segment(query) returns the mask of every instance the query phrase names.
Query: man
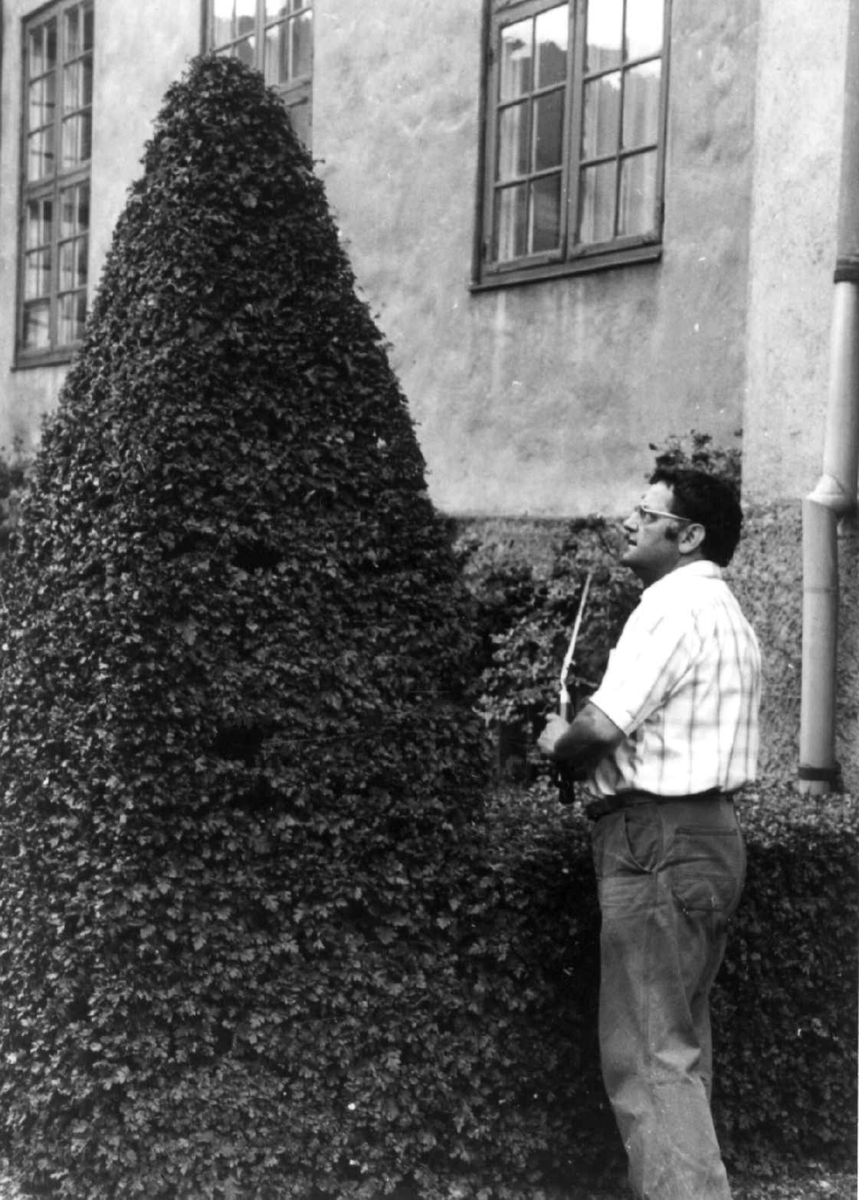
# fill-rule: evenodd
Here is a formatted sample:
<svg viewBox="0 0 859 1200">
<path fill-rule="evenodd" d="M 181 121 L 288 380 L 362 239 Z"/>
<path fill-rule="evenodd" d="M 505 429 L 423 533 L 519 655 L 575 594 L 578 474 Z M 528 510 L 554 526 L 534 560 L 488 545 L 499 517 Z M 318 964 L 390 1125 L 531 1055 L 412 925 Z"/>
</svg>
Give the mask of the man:
<svg viewBox="0 0 859 1200">
<path fill-rule="evenodd" d="M 709 993 L 724 954 L 727 922 L 737 906 L 745 877 L 745 850 L 731 795 L 756 775 L 761 659 L 756 637 L 721 575 L 739 540 L 742 514 L 730 487 L 700 471 L 660 468 L 651 478 L 649 490 L 624 524 L 628 544 L 621 559 L 646 585 L 640 603 L 624 627 L 599 688 L 571 723 L 552 716 L 539 740 L 540 751 L 588 783 L 601 914 L 600 1044 L 604 1081 L 628 1156 L 630 1181 L 638 1200 L 729 1200 L 730 1191 L 709 1109 L 712 1074 Z"/>
</svg>

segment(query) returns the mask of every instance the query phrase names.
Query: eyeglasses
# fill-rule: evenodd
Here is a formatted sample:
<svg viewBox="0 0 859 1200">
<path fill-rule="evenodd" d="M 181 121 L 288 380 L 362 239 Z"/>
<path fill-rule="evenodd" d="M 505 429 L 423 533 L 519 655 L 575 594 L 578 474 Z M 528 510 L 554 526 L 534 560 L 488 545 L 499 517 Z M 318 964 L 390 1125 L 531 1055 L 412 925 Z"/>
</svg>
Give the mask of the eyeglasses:
<svg viewBox="0 0 859 1200">
<path fill-rule="evenodd" d="M 645 516 L 655 519 L 661 517 L 672 519 L 685 523 L 696 523 L 689 519 L 677 514 L 655 509 L 639 504 L 634 507 L 633 511 L 640 521 Z"/>
</svg>

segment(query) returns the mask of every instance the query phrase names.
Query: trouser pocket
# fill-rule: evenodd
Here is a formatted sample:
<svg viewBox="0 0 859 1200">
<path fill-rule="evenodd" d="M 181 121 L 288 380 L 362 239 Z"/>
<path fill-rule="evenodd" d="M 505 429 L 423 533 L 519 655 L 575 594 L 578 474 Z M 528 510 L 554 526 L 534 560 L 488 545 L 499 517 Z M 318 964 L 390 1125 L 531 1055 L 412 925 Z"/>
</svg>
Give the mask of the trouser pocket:
<svg viewBox="0 0 859 1200">
<path fill-rule="evenodd" d="M 739 902 L 745 878 L 745 847 L 739 827 L 730 828 L 714 827 L 678 827 L 675 831 L 667 868 L 670 872 L 670 887 L 680 908 L 687 913 L 704 910 L 716 913 L 726 918 L 734 912 Z"/>
</svg>

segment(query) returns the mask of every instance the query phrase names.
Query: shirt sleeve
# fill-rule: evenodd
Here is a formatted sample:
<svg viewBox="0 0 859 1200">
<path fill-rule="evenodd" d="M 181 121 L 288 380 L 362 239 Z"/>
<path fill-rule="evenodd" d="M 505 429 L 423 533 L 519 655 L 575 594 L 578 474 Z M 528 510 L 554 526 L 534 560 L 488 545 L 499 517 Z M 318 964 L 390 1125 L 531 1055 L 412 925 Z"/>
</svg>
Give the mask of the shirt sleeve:
<svg viewBox="0 0 859 1200">
<path fill-rule="evenodd" d="M 701 639 L 691 614 L 674 611 L 649 612 L 645 610 L 634 613 L 621 635 L 616 647 L 611 653 L 605 674 L 598 689 L 589 699 L 628 736 L 680 688 L 700 655 Z"/>
</svg>

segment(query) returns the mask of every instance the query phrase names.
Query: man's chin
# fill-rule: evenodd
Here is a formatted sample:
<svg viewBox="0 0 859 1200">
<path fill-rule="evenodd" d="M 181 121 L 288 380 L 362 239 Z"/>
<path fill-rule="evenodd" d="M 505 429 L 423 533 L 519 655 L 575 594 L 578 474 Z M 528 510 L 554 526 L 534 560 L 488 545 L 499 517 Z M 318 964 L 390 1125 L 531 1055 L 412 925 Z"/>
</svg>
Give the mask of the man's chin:
<svg viewBox="0 0 859 1200">
<path fill-rule="evenodd" d="M 640 579 L 643 577 L 640 575 L 641 567 L 638 559 L 636 546 L 628 546 L 622 553 L 618 560 L 619 565 L 630 570 Z"/>
</svg>

